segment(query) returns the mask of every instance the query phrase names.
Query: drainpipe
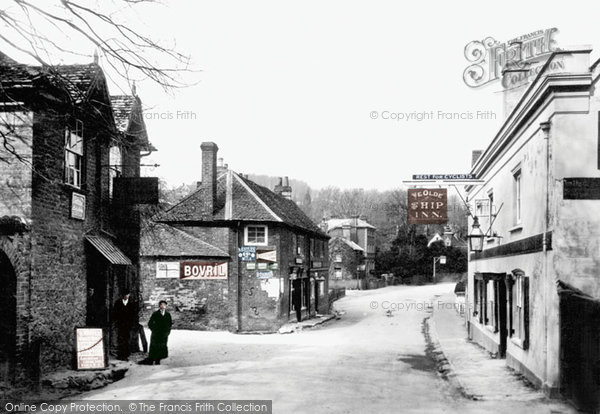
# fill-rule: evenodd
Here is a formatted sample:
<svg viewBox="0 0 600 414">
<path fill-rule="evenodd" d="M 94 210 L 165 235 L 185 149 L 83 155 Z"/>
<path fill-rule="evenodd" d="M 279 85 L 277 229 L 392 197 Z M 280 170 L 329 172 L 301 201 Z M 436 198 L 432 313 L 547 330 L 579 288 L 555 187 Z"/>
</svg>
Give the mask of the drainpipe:
<svg viewBox="0 0 600 414">
<path fill-rule="evenodd" d="M 549 197 L 550 183 L 551 179 L 550 162 L 550 129 L 551 125 L 550 121 L 546 121 L 539 124 L 544 137 L 546 153 L 545 168 L 546 166 L 545 201 L 545 207 L 543 229 L 543 275 L 546 286 L 544 290 L 544 338 L 545 342 L 544 351 L 544 376 L 543 380 L 546 386 L 548 383 L 548 320 L 549 310 L 548 308 L 550 297 L 548 285 L 548 247 L 547 234 L 549 227 L 550 214 Z"/>
</svg>

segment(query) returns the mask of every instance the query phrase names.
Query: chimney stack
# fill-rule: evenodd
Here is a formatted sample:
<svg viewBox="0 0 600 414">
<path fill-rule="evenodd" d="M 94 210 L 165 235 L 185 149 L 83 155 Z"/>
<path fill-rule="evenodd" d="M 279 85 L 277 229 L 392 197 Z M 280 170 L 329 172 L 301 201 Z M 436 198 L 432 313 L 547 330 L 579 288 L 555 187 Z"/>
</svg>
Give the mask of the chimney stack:
<svg viewBox="0 0 600 414">
<path fill-rule="evenodd" d="M 282 191 L 281 195 L 285 198 L 291 200 L 292 200 L 292 189 L 290 185 L 289 184 L 289 180 L 287 176 L 283 178 L 283 184 Z"/>
<path fill-rule="evenodd" d="M 472 160 L 471 167 L 473 167 L 476 163 L 482 154 L 483 152 L 483 150 L 472 150 Z"/>
<path fill-rule="evenodd" d="M 217 158 L 218 146 L 213 142 L 204 142 L 201 144 L 202 156 L 202 188 L 204 193 L 203 196 L 203 212 L 207 217 L 211 217 L 214 211 L 214 207 L 216 203 L 217 183 Z"/>
<path fill-rule="evenodd" d="M 277 186 L 276 184 L 274 188 L 274 193 L 283 197 L 290 200 L 292 199 L 292 189 L 290 185 L 289 186 L 289 181 L 288 177 L 279 177 Z"/>
</svg>

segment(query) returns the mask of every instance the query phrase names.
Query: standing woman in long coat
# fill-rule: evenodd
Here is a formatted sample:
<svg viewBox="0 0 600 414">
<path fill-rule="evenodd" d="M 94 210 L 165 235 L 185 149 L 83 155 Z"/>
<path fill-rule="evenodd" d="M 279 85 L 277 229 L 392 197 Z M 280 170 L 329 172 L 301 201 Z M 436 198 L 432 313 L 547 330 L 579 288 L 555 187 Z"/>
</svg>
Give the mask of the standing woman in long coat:
<svg viewBox="0 0 600 414">
<path fill-rule="evenodd" d="M 172 321 L 170 313 L 166 311 L 167 302 L 162 299 L 159 303 L 159 309 L 152 314 L 148 324 L 148 326 L 151 331 L 151 338 L 148 359 L 151 365 L 155 364 L 160 365 L 160 360 L 168 357 L 168 349 L 167 345 L 168 337 L 171 331 Z"/>
</svg>

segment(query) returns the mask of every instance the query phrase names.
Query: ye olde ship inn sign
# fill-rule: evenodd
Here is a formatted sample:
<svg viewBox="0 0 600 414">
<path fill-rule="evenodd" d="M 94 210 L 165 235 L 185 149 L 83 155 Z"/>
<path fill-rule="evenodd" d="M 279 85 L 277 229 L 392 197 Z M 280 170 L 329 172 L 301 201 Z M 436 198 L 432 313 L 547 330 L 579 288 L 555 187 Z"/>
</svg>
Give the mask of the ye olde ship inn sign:
<svg viewBox="0 0 600 414">
<path fill-rule="evenodd" d="M 447 189 L 408 189 L 408 224 L 443 224 L 447 223 Z"/>
</svg>

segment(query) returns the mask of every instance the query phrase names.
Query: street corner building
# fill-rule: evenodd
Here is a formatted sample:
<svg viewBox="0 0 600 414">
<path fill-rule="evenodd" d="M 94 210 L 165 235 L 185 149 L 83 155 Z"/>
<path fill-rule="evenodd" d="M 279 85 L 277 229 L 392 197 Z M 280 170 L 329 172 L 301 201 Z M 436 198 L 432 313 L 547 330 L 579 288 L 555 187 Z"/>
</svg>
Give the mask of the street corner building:
<svg viewBox="0 0 600 414">
<path fill-rule="evenodd" d="M 201 146 L 202 156 L 201 181 L 195 191 L 176 205 L 154 215 L 142 228 L 141 274 L 144 303 L 144 317 L 148 317 L 161 299 L 168 300 L 175 328 L 227 330 L 235 332 L 273 332 L 289 321 L 305 319 L 328 311 L 328 236 L 306 216 L 291 198 L 291 187 L 283 179 L 272 191 L 225 167 L 217 165 L 217 144 L 205 141 Z"/>
<path fill-rule="evenodd" d="M 47 67 L 21 65 L 0 52 L 0 137 L 4 144 L 0 147 L 0 301 L 3 305 L 0 347 L 0 382 L 10 382 L 37 378 L 55 369 L 71 367 L 74 359 L 75 327 L 101 327 L 110 336 L 112 302 L 126 289 L 136 290 L 137 259 L 139 255 L 139 224 L 136 201 L 131 195 L 141 193 L 152 196 L 158 192 L 156 179 L 140 178 L 140 158 L 154 149 L 148 140 L 141 112 L 141 102 L 137 95 L 110 97 L 102 68 L 96 63 Z M 151 185 L 147 192 L 139 187 L 143 183 Z"/>
<path fill-rule="evenodd" d="M 470 337 L 490 351 L 506 359 L 506 363 L 552 395 L 561 393 L 581 408 L 599 409 L 598 361 L 600 356 L 600 280 L 597 275 L 600 257 L 600 96 L 596 87 L 600 74 L 599 62 L 590 65 L 590 47 L 580 47 L 553 53 L 532 82 L 505 91 L 506 119 L 486 150 L 475 155 L 472 171 L 484 185 L 467 187 L 469 203 L 484 232 L 483 250 L 470 254 L 468 284 L 468 327 Z M 518 70 L 506 70 L 503 76 L 518 80 Z"/>
</svg>

